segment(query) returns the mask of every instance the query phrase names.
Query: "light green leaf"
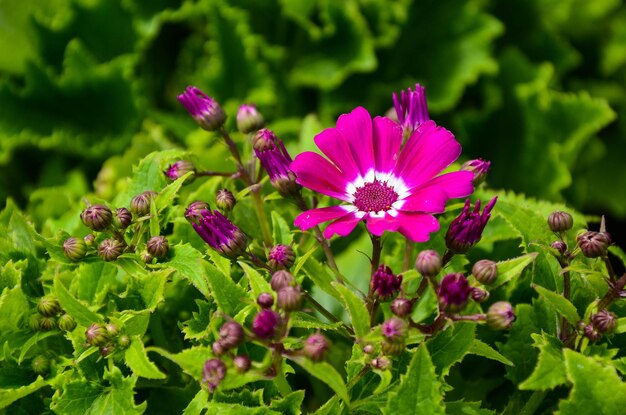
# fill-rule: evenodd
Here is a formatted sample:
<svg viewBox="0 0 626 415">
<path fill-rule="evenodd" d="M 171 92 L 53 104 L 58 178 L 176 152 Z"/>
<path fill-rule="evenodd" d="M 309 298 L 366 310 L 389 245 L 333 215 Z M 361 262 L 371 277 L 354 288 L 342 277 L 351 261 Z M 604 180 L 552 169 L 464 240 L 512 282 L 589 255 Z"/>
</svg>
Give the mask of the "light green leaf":
<svg viewBox="0 0 626 415">
<path fill-rule="evenodd" d="M 491 283 L 489 286 L 495 288 L 504 284 L 520 276 L 523 270 L 534 261 L 538 254 L 536 251 L 522 256 L 504 261 L 497 262 L 497 278 L 492 285 Z"/>
<path fill-rule="evenodd" d="M 17 286 L 13 288 L 5 288 L 0 296 L 0 336 L 3 337 L 9 333 L 19 330 L 22 323 L 29 313 L 29 303 L 21 288 Z"/>
<path fill-rule="evenodd" d="M 348 405 L 350 401 L 347 389 L 343 379 L 332 365 L 326 362 L 318 362 L 316 363 L 304 357 L 299 356 L 295 356 L 290 358 L 310 374 L 326 384 Z"/>
<path fill-rule="evenodd" d="M 18 365 L 22 362 L 28 353 L 29 350 L 40 341 L 46 338 L 56 335 L 60 334 L 60 331 L 56 330 L 53 330 L 45 332 L 37 332 L 25 342 L 21 348 L 21 351 L 18 360 Z"/>
<path fill-rule="evenodd" d="M 145 349 L 143 343 L 139 337 L 133 337 L 130 345 L 126 351 L 124 356 L 125 358 L 125 364 L 132 370 L 135 375 L 149 379 L 165 379 L 166 375 L 161 372 L 154 363 L 149 360 Z"/>
<path fill-rule="evenodd" d="M 446 415 L 494 415 L 497 413 L 492 410 L 481 408 L 481 402 L 474 402 L 456 401 L 454 402 L 446 402 Z"/>
<path fill-rule="evenodd" d="M 228 315 L 233 316 L 247 304 L 241 300 L 248 298 L 247 293 L 239 286 L 233 282 L 231 278 L 227 277 L 214 266 L 204 260 L 204 266 L 213 297 L 215 301 L 218 305 L 222 312 Z"/>
<path fill-rule="evenodd" d="M 74 298 L 65 287 L 58 277 L 54 279 L 54 289 L 59 302 L 67 314 L 71 315 L 80 326 L 88 327 L 93 323 L 102 323 L 103 321 L 102 317 Z"/>
<path fill-rule="evenodd" d="M 182 415 L 201 415 L 202 411 L 206 409 L 209 399 L 208 391 L 205 389 L 200 389 L 184 410 Z"/>
<path fill-rule="evenodd" d="M 543 297 L 561 314 L 565 317 L 570 324 L 576 326 L 581 319 L 576 309 L 572 303 L 561 295 L 553 292 L 545 288 L 538 285 L 533 285 L 533 288 Z"/>
<path fill-rule="evenodd" d="M 564 384 L 568 382 L 563 352 L 563 343 L 556 338 L 546 333 L 530 335 L 534 341 L 534 345 L 539 351 L 537 363 L 533 372 L 524 382 L 520 383 L 519 388 L 522 390 L 548 390 L 560 385 Z"/>
<path fill-rule="evenodd" d="M 160 236 L 159 214 L 158 216 L 156 201 L 153 197 L 150 201 L 150 212 L 149 225 L 150 237 Z"/>
<path fill-rule="evenodd" d="M 369 333 L 370 329 L 370 318 L 364 300 L 347 287 L 333 281 L 332 285 L 339 293 L 343 303 L 346 307 L 350 315 L 355 334 L 357 339 L 361 339 Z"/>
<path fill-rule="evenodd" d="M 334 280 L 330 274 L 328 268 L 323 266 L 313 257 L 309 257 L 302 267 L 307 276 L 311 279 L 316 287 L 322 290 L 336 299 L 340 301 L 340 295 L 333 285 Z"/>
<path fill-rule="evenodd" d="M 284 415 L 299 415 L 301 412 L 302 403 L 304 399 L 305 395 L 304 390 L 299 390 L 291 393 L 281 398 L 272 400 L 269 406 L 270 409 L 278 412 Z"/>
<path fill-rule="evenodd" d="M 293 236 L 287 223 L 283 218 L 277 211 L 273 210 L 271 213 L 273 230 L 273 239 L 275 244 L 291 245 L 293 240 Z"/>
<path fill-rule="evenodd" d="M 510 366 L 514 366 L 513 362 L 512 362 L 487 344 L 475 338 L 468 352 L 469 353 L 480 356 L 485 357 L 492 360 L 498 361 L 506 365 Z"/>
<path fill-rule="evenodd" d="M 146 351 L 151 352 L 155 352 L 177 364 L 182 370 L 194 378 L 198 382 L 202 382 L 202 370 L 204 362 L 213 357 L 213 353 L 210 347 L 202 346 L 195 346 L 183 350 L 183 351 L 177 354 L 173 354 L 161 348 L 155 347 L 147 347 Z"/>
<path fill-rule="evenodd" d="M 211 261 L 226 277 L 231 277 L 231 260 L 221 255 L 217 252 L 213 250 L 208 250 L 207 254 L 208 254 Z"/>
<path fill-rule="evenodd" d="M 0 389 L 0 409 L 5 408 L 14 402 L 38 390 L 50 383 L 44 379 L 39 375 L 36 380 L 32 383 L 28 385 L 13 389 L 5 388 Z"/>
<path fill-rule="evenodd" d="M 154 201 L 156 208 L 157 213 L 161 213 L 163 210 L 172 205 L 180 189 L 188 178 L 194 174 L 193 172 L 189 172 L 184 175 L 180 177 L 168 185 L 160 191 Z M 151 235 L 153 236 L 158 235 L 158 233 Z"/>
<path fill-rule="evenodd" d="M 181 244 L 175 246 L 170 249 L 171 255 L 171 259 L 164 265 L 174 268 L 178 275 L 186 279 L 203 294 L 206 298 L 210 298 L 210 293 L 208 284 L 208 280 L 204 266 L 203 255 L 189 244 Z"/>
<path fill-rule="evenodd" d="M 237 263 L 239 263 L 248 279 L 250 286 L 252 299 L 255 300 L 262 292 L 268 293 L 272 293 L 273 291 L 269 282 L 256 270 L 244 262 L 240 261 Z"/>
</svg>

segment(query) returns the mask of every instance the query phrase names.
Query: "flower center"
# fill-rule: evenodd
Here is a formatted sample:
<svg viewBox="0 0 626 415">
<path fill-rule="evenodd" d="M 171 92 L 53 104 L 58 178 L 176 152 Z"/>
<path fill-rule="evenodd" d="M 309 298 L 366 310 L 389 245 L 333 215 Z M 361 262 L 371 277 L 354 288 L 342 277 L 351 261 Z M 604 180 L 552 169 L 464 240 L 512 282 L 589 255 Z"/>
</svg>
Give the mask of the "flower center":
<svg viewBox="0 0 626 415">
<path fill-rule="evenodd" d="M 353 195 L 354 196 L 354 200 L 353 204 L 361 211 L 366 212 L 373 212 L 388 211 L 393 203 L 398 199 L 398 195 L 391 186 L 387 185 L 387 182 L 380 181 L 376 179 L 372 182 L 366 183 L 362 186 L 357 188 Z"/>
</svg>

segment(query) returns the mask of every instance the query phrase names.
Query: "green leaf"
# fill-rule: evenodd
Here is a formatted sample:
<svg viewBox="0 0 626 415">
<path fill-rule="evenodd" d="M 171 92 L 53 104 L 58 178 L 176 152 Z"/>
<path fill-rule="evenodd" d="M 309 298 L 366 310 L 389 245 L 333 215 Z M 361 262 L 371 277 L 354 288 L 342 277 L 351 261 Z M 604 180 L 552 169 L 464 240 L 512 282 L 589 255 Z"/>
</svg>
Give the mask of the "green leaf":
<svg viewBox="0 0 626 415">
<path fill-rule="evenodd" d="M 534 308 L 528 304 L 518 304 L 515 311 L 516 319 L 509 332 L 508 339 L 502 344 L 498 344 L 499 351 L 508 359 L 513 362 L 514 366 L 506 366 L 507 373 L 506 377 L 516 384 L 520 383 L 530 375 L 534 369 L 538 353 L 537 349 L 531 346 L 532 341 L 531 335 L 540 331 L 537 314 Z"/>
<path fill-rule="evenodd" d="M 456 401 L 454 402 L 446 402 L 446 415 L 494 415 L 497 413 L 492 410 L 481 408 L 481 402 L 474 402 Z"/>
<path fill-rule="evenodd" d="M 255 301 L 258 296 L 263 292 L 268 293 L 272 293 L 273 291 L 270 284 L 258 271 L 251 267 L 247 264 L 241 261 L 237 263 L 239 263 L 248 279 L 250 286 L 252 299 Z"/>
<path fill-rule="evenodd" d="M 313 376 L 326 384 L 348 405 L 350 401 L 347 389 L 343 379 L 332 365 L 326 362 L 319 362 L 315 363 L 305 357 L 295 356 L 290 358 Z"/>
<path fill-rule="evenodd" d="M 14 402 L 38 390 L 50 383 L 44 379 L 39 375 L 36 380 L 32 383 L 28 385 L 13 389 L 5 388 L 0 388 L 0 409 L 5 408 Z"/>
<path fill-rule="evenodd" d="M 56 335 L 60 334 L 60 331 L 56 330 L 52 330 L 47 332 L 37 332 L 31 337 L 27 340 L 21 348 L 20 354 L 18 358 L 18 364 L 21 364 L 24 359 L 28 353 L 29 350 L 40 341 L 46 338 Z"/>
<path fill-rule="evenodd" d="M 384 413 L 389 415 L 400 414 L 404 415 L 419 414 L 438 414 L 443 415 L 445 412 L 441 391 L 441 385 L 435 372 L 435 368 L 428 352 L 426 345 L 422 344 L 414 353 L 407 371 L 400 379 L 400 385 L 396 392 L 389 393 L 386 407 Z"/>
<path fill-rule="evenodd" d="M 160 236 L 160 231 L 159 216 L 157 210 L 157 206 L 154 198 L 150 200 L 150 206 L 149 231 L 150 237 Z"/>
<path fill-rule="evenodd" d="M 370 318 L 364 300 L 362 299 L 350 289 L 343 285 L 335 282 L 331 283 L 339 293 L 343 303 L 349 312 L 354 330 L 357 339 L 361 339 L 369 333 L 370 329 Z"/>
<path fill-rule="evenodd" d="M 281 398 L 272 400 L 269 406 L 270 409 L 278 412 L 284 415 L 299 415 L 301 411 L 302 404 L 305 396 L 304 390 L 299 390 L 291 393 Z"/>
<path fill-rule="evenodd" d="M 431 354 L 433 363 L 436 369 L 437 373 L 443 377 L 447 375 L 451 367 L 456 363 L 461 361 L 466 354 L 470 352 L 470 349 L 473 345 L 475 337 L 475 323 L 461 322 L 439 333 L 426 344 Z"/>
<path fill-rule="evenodd" d="M 274 243 L 277 244 L 291 245 L 293 240 L 293 236 L 287 223 L 277 211 L 273 210 L 271 213 L 273 231 L 273 235 L 272 235 Z"/>
<path fill-rule="evenodd" d="M 626 406 L 626 385 L 618 375 L 613 367 L 591 357 L 584 356 L 572 350 L 564 349 L 565 363 L 568 380 L 574 385 L 567 399 L 560 401 L 559 406 L 559 415 L 566 415 L 595 414 L 602 415 L 611 415 L 621 413 Z"/>
<path fill-rule="evenodd" d="M 231 260 L 227 258 L 212 250 L 208 250 L 208 254 L 212 263 L 227 277 L 231 277 Z"/>
<path fill-rule="evenodd" d="M 92 311 L 87 307 L 73 297 L 65 287 L 58 277 L 54 279 L 54 289 L 59 302 L 67 314 L 71 315 L 80 326 L 88 327 L 93 323 L 102 323 L 103 321 L 102 317 Z"/>
<path fill-rule="evenodd" d="M 306 274 L 312 281 L 315 286 L 330 295 L 335 299 L 340 300 L 340 296 L 333 284 L 334 280 L 330 274 L 328 268 L 321 265 L 315 258 L 305 256 L 310 253 L 308 252 L 301 258 L 302 264 L 302 268 Z M 296 267 L 301 264 L 297 264 Z"/>
<path fill-rule="evenodd" d="M 312 329 L 327 330 L 336 330 L 344 325 L 340 322 L 334 323 L 327 323 L 320 320 L 316 317 L 306 313 L 302 312 L 293 312 L 290 314 L 290 318 L 289 322 L 291 327 L 300 328 Z"/>
<path fill-rule="evenodd" d="M 124 354 L 125 360 L 125 364 L 132 370 L 135 375 L 149 379 L 165 379 L 166 375 L 159 371 L 156 365 L 149 360 L 142 341 L 137 337 L 133 337 L 129 347 Z"/>
<path fill-rule="evenodd" d="M 160 191 L 154 201 L 156 208 L 157 213 L 161 213 L 165 209 L 173 205 L 173 203 L 185 181 L 193 174 L 193 172 L 189 172 L 184 175 L 180 177 L 168 185 Z"/>
<path fill-rule="evenodd" d="M 169 276 L 174 270 L 170 268 L 151 272 L 145 275 L 139 275 L 133 278 L 132 278 L 127 291 L 133 295 L 138 296 L 141 300 L 139 306 L 141 310 L 146 309 L 152 311 L 156 308 L 158 304 L 164 300 L 164 295 L 165 285 Z"/>
<path fill-rule="evenodd" d="M 514 366 L 513 362 L 512 362 L 487 344 L 475 338 L 472 344 L 469 349 L 468 353 L 488 358 L 489 359 L 497 361 L 509 366 Z"/>
<path fill-rule="evenodd" d="M 204 260 L 204 266 L 213 297 L 215 301 L 218 305 L 222 312 L 228 315 L 233 316 L 246 305 L 242 300 L 248 297 L 247 293 L 239 286 L 233 282 L 231 278 L 226 276 L 215 267 Z"/>
<path fill-rule="evenodd" d="M 497 262 L 497 270 L 498 268 L 497 278 L 494 283 L 489 285 L 490 288 L 495 288 L 504 284 L 520 276 L 523 270 L 534 261 L 538 254 L 539 253 L 534 252 L 522 256 L 504 261 Z"/>
<path fill-rule="evenodd" d="M 533 285 L 533 288 L 543 297 L 562 315 L 566 318 L 568 322 L 574 326 L 576 326 L 581 319 L 576 309 L 572 303 L 561 295 L 553 292 L 543 287 L 537 285 Z"/>
<path fill-rule="evenodd" d="M 560 385 L 564 384 L 568 382 L 563 352 L 563 344 L 555 337 L 545 333 L 531 335 L 534 341 L 534 347 L 539 348 L 539 354 L 536 366 L 532 374 L 523 382 L 518 386 L 522 390 L 548 390 Z"/>
<path fill-rule="evenodd" d="M 173 354 L 161 348 L 155 347 L 150 347 L 146 348 L 146 351 L 151 352 L 155 352 L 177 364 L 182 370 L 194 378 L 198 382 L 202 382 L 202 371 L 204 363 L 207 360 L 213 357 L 213 353 L 211 347 L 201 346 L 196 346 L 188 348 L 177 354 Z"/>
<path fill-rule="evenodd" d="M 210 298 L 210 294 L 207 275 L 204 266 L 203 255 L 189 244 L 179 244 L 170 249 L 171 255 L 171 259 L 164 265 L 174 268 L 179 276 L 185 278 L 205 296 L 205 298 Z"/>
<path fill-rule="evenodd" d="M 5 287 L 0 296 L 0 335 L 3 339 L 8 334 L 19 330 L 22 323 L 29 313 L 29 302 L 19 286 L 10 289 Z"/>
<path fill-rule="evenodd" d="M 182 415 L 201 415 L 202 411 L 206 408 L 209 401 L 209 397 L 207 389 L 200 389 L 184 410 Z"/>
</svg>

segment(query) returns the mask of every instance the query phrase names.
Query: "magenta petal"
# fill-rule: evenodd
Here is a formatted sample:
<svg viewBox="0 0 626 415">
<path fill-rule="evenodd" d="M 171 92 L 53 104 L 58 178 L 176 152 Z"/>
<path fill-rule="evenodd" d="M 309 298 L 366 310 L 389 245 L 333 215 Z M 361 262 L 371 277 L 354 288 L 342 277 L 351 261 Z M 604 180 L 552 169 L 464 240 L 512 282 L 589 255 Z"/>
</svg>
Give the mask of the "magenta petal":
<svg viewBox="0 0 626 415">
<path fill-rule="evenodd" d="M 347 184 L 346 179 L 336 167 L 323 157 L 316 153 L 310 152 L 305 152 L 298 155 L 289 167 L 296 175 L 298 183 L 305 187 L 318 192 L 338 199 L 347 201 L 348 197 L 345 192 L 345 189 Z"/>
<path fill-rule="evenodd" d="M 444 174 L 433 179 L 426 184 L 429 186 L 437 186 L 445 190 L 448 195 L 448 198 L 457 198 L 466 197 L 473 193 L 474 188 L 472 183 L 474 179 L 474 173 L 470 171 L 458 171 Z"/>
<path fill-rule="evenodd" d="M 342 236 L 346 236 L 353 231 L 356 226 L 362 219 L 358 217 L 353 213 L 350 213 L 340 218 L 333 222 L 325 229 L 323 234 L 325 238 L 329 239 L 335 234 Z"/>
<path fill-rule="evenodd" d="M 386 173 L 392 171 L 397 161 L 402 141 L 402 129 L 396 122 L 384 117 L 376 117 L 373 122 L 373 140 L 375 161 L 376 171 Z"/>
<path fill-rule="evenodd" d="M 357 107 L 351 113 L 341 115 L 337 121 L 336 129 L 344 136 L 350 147 L 353 158 L 360 171 L 362 176 L 367 175 L 368 171 L 374 168 L 374 159 L 372 129 L 372 122 L 370 114 L 362 107 Z"/>
<path fill-rule="evenodd" d="M 349 206 L 329 206 L 331 207 L 318 208 L 305 211 L 297 216 L 294 221 L 294 225 L 298 227 L 302 230 L 307 230 L 321 223 L 342 217 L 343 216 L 349 214 Z"/>
<path fill-rule="evenodd" d="M 429 234 L 439 230 L 439 223 L 435 217 L 431 215 L 422 213 L 399 212 L 397 219 L 400 223 L 399 232 L 409 239 L 415 242 L 426 242 L 429 238 Z"/>
<path fill-rule="evenodd" d="M 416 189 L 411 195 L 404 199 L 403 204 L 396 209 L 406 211 L 436 213 L 443 213 L 445 210 L 445 204 L 450 197 L 444 189 L 443 187 L 435 186 L 429 184 L 425 187 Z"/>
<path fill-rule="evenodd" d="M 314 141 L 319 148 L 339 169 L 348 180 L 353 181 L 360 173 L 359 168 L 353 158 L 351 152 L 349 143 L 344 136 L 334 128 L 329 128 L 315 136 Z"/>
<path fill-rule="evenodd" d="M 461 152 L 461 146 L 455 139 L 451 132 L 441 127 L 439 127 L 432 121 L 428 121 L 420 126 L 411 136 L 404 145 L 399 157 L 395 172 L 396 175 L 402 178 L 409 188 L 416 187 L 437 175 L 450 164 L 457 159 Z"/>
<path fill-rule="evenodd" d="M 398 230 L 400 223 L 397 219 L 386 213 L 383 217 L 373 217 L 371 216 L 366 218 L 366 224 L 369 231 L 376 236 L 380 236 L 386 231 L 394 232 Z"/>
</svg>

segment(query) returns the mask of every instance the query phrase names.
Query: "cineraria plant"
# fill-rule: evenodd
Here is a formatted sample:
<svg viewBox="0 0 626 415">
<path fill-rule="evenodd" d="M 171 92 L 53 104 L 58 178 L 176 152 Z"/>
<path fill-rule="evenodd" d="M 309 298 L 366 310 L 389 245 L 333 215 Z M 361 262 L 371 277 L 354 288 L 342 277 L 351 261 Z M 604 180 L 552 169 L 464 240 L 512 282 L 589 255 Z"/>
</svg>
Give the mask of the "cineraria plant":
<svg viewBox="0 0 626 415">
<path fill-rule="evenodd" d="M 292 157 L 285 142 L 267 126 L 258 107 L 242 104 L 233 123 L 217 101 L 193 86 L 177 97 L 194 121 L 211 136 L 206 151 L 224 144 L 234 167 L 226 172 L 206 169 L 185 149 L 158 151 L 141 160 L 114 200 L 99 200 L 89 194 L 53 238 L 36 229 L 10 201 L 0 216 L 4 262 L 0 280 L 0 338 L 3 344 L 0 404 L 9 413 L 52 411 L 61 414 L 106 413 L 267 414 L 313 412 L 319 414 L 364 413 L 408 414 L 589 413 L 600 404 L 602 413 L 620 414 L 624 407 L 626 363 L 620 350 L 626 279 L 614 270 L 626 263 L 626 254 L 612 243 L 603 219 L 597 231 L 587 229 L 586 217 L 563 206 L 524 198 L 511 192 L 491 190 L 486 184 L 490 162 L 481 158 L 460 163 L 461 147 L 452 132 L 430 119 L 423 85 L 393 95 L 393 117 L 375 116 L 360 106 L 338 118 L 335 127 L 318 131 L 309 149 Z"/>
</svg>

